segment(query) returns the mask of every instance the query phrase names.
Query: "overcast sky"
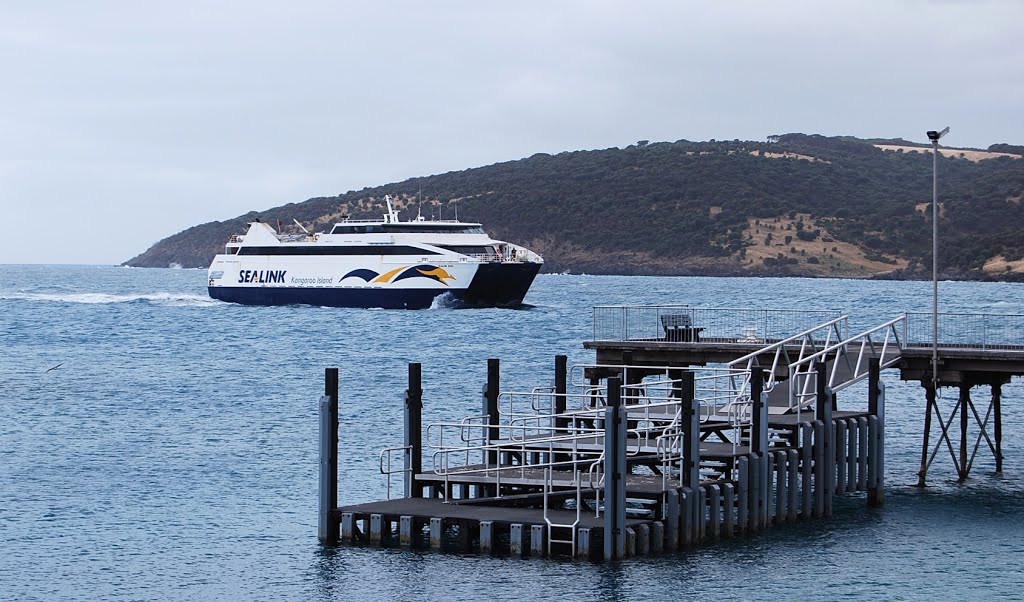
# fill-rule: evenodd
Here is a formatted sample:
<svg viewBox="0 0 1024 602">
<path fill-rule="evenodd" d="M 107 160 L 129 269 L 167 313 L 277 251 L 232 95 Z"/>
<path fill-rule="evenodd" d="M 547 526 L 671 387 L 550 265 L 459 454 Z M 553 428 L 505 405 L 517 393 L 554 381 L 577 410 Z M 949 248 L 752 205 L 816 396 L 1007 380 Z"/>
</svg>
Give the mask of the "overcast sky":
<svg viewBox="0 0 1024 602">
<path fill-rule="evenodd" d="M 628 146 L 638 140 L 763 139 L 771 134 L 797 132 L 925 140 L 924 131 L 949 125 L 948 146 L 985 147 L 998 141 L 1024 145 L 1024 1 L 907 0 L 826 2 L 582 1 L 244 1 L 105 2 L 4 0 L 0 5 L 0 212 L 6 226 L 0 241 L 0 263 L 120 263 L 183 228 L 277 205 L 548 152 Z"/>
</svg>

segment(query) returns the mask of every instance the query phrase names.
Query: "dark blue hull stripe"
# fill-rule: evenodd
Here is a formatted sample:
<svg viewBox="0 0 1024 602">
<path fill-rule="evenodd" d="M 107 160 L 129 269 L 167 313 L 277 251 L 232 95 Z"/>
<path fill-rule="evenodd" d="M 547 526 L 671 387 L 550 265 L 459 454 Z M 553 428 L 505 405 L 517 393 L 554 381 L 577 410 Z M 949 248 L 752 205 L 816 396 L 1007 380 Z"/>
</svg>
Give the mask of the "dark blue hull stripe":
<svg viewBox="0 0 1024 602">
<path fill-rule="evenodd" d="M 394 289 L 386 290 L 366 288 L 304 288 L 282 287 L 209 287 L 209 293 L 212 298 L 223 301 L 249 305 L 283 305 L 304 304 L 320 306 L 339 307 L 401 309 L 425 309 L 430 307 L 436 297 L 448 293 L 452 293 L 451 298 L 456 302 L 461 299 L 464 290 L 417 289 Z"/>
</svg>

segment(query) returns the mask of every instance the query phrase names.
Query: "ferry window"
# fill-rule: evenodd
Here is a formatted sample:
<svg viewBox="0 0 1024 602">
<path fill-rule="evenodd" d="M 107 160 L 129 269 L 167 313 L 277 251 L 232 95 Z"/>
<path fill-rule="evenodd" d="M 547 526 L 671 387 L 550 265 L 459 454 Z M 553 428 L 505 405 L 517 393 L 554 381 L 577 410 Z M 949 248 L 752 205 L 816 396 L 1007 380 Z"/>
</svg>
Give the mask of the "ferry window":
<svg viewBox="0 0 1024 602">
<path fill-rule="evenodd" d="M 466 255 L 480 255 L 495 256 L 496 254 L 494 247 L 490 246 L 470 246 L 438 245 L 442 248 L 458 253 Z"/>
<path fill-rule="evenodd" d="M 484 229 L 480 226 L 467 226 L 459 224 L 432 224 L 425 225 L 387 224 L 383 226 L 384 231 L 394 233 L 419 233 L 423 234 L 430 233 L 450 234 L 454 233 L 463 234 L 484 234 Z"/>
<path fill-rule="evenodd" d="M 364 225 L 340 225 L 334 227 L 331 233 L 334 234 L 355 234 L 378 233 L 383 233 L 384 231 L 383 227 L 378 224 L 366 224 Z"/>
</svg>

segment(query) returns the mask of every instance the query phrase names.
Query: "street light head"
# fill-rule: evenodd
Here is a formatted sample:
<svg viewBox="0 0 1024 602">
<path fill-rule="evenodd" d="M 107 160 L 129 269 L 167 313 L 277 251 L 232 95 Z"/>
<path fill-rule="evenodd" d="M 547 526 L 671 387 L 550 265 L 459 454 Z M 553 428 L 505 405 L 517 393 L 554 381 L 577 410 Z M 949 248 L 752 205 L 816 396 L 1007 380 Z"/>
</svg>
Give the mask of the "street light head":
<svg viewBox="0 0 1024 602">
<path fill-rule="evenodd" d="M 940 131 L 928 131 L 927 135 L 930 140 L 934 142 L 938 140 L 950 131 L 948 126 Z"/>
</svg>

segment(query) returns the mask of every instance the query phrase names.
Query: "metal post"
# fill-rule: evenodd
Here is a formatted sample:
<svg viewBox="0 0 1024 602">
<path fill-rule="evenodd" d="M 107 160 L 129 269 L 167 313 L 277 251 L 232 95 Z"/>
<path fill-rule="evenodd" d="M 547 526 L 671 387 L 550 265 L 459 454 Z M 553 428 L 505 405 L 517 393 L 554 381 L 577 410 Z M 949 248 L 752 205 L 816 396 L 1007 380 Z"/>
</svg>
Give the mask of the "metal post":
<svg viewBox="0 0 1024 602">
<path fill-rule="evenodd" d="M 569 419 L 563 416 L 566 412 L 567 406 L 567 356 L 563 355 L 555 355 L 555 369 L 553 411 L 556 417 L 554 418 L 555 436 L 563 436 L 568 434 Z M 576 458 L 566 454 L 556 454 L 554 460 L 557 462 L 564 462 L 568 460 L 576 460 Z"/>
<path fill-rule="evenodd" d="M 487 361 L 487 377 L 484 404 L 484 414 L 488 416 L 488 423 L 491 427 L 486 429 L 486 445 L 500 437 L 498 425 L 500 418 L 499 414 L 498 401 L 500 386 L 500 359 L 490 357 Z M 498 454 L 496 450 L 489 450 L 488 455 L 488 464 L 493 467 L 498 465 Z"/>
<path fill-rule="evenodd" d="M 764 377 L 763 371 L 757 366 L 753 366 L 751 374 L 751 399 L 753 406 L 753 418 L 752 431 L 750 435 L 750 450 L 761 458 L 767 450 L 767 405 L 763 397 Z"/>
<path fill-rule="evenodd" d="M 320 421 L 320 464 L 319 487 L 319 522 L 318 535 L 321 542 L 327 545 L 336 545 L 340 540 L 340 526 L 334 515 L 338 505 L 338 368 L 326 368 L 325 373 L 325 391 L 319 405 Z"/>
<path fill-rule="evenodd" d="M 932 208 L 933 230 L 933 325 L 932 374 L 934 386 L 938 386 L 938 282 L 937 266 L 938 250 L 937 240 L 938 236 L 937 184 L 938 137 L 933 140 L 933 199 Z"/>
<path fill-rule="evenodd" d="M 832 418 L 833 398 L 832 392 L 827 385 L 827 368 L 825 362 L 819 362 L 815 364 L 816 374 L 816 406 L 817 418 L 822 422 L 821 441 L 816 443 L 821 446 L 821 452 L 819 456 L 824 464 L 819 473 L 823 480 L 815 485 L 822 488 L 823 506 L 823 515 L 827 517 L 832 515 L 832 500 L 834 488 L 835 470 L 835 457 L 833 441 L 834 427 Z"/>
<path fill-rule="evenodd" d="M 415 476 L 422 473 L 422 406 L 421 363 L 408 363 L 408 387 L 405 398 L 405 445 L 410 449 L 406 455 L 405 492 L 405 497 L 423 497 L 423 484 L 417 482 Z"/>
<path fill-rule="evenodd" d="M 874 358 L 869 361 L 869 413 L 876 417 L 877 423 L 876 446 L 875 444 L 876 457 L 872 463 L 875 468 L 874 485 L 868 492 L 868 503 L 872 506 L 884 506 L 885 493 L 884 486 L 884 462 L 885 452 L 884 441 L 885 419 L 885 386 L 880 379 L 880 359 Z"/>
<path fill-rule="evenodd" d="M 938 155 L 939 139 L 949 132 L 949 126 L 940 131 L 928 131 L 927 135 L 933 145 L 933 198 L 932 207 L 933 235 L 933 339 L 932 369 L 933 387 L 938 387 L 938 275 L 938 243 L 937 176 Z"/>
<path fill-rule="evenodd" d="M 605 459 L 604 464 L 605 476 L 604 559 L 609 560 L 625 558 L 626 548 L 625 516 L 626 509 L 626 428 L 621 396 L 621 380 L 612 376 L 608 381 L 608 405 L 605 410 Z"/>
<path fill-rule="evenodd" d="M 566 398 L 567 386 L 567 356 L 563 355 L 555 355 L 555 372 L 554 387 L 555 391 L 554 406 L 554 414 L 559 415 L 566 413 L 567 402 Z M 556 419 L 556 427 L 563 428 L 567 426 L 568 422 L 565 418 L 560 419 Z"/>
<path fill-rule="evenodd" d="M 698 404 L 695 399 L 695 374 L 691 371 L 685 371 L 682 376 L 682 425 L 685 429 L 683 436 L 683 473 L 681 477 L 683 487 L 695 488 L 699 486 L 699 463 L 700 437 Z"/>
<path fill-rule="evenodd" d="M 754 455 L 751 465 L 755 472 L 754 479 L 757 485 L 752 491 L 754 503 L 752 510 L 755 528 L 765 526 L 767 522 L 769 502 L 767 488 L 769 479 L 767 454 L 768 450 L 768 407 L 764 393 L 764 374 L 760 367 L 755 365 L 751 375 L 751 399 L 753 403 L 753 417 L 751 437 L 751 451 Z"/>
</svg>

